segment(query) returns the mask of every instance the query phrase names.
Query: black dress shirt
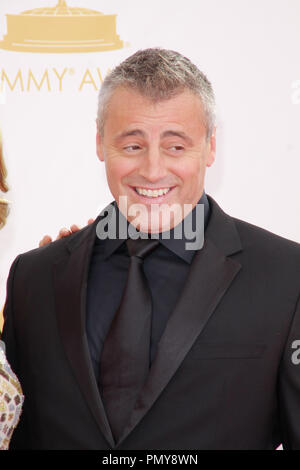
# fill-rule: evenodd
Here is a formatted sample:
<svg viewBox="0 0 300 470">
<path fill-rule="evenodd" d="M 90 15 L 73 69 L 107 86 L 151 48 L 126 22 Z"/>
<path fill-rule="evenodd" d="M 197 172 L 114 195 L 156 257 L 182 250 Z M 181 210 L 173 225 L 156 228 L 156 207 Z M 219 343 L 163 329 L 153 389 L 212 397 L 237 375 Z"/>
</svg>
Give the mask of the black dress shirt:
<svg viewBox="0 0 300 470">
<path fill-rule="evenodd" d="M 102 348 L 113 318 L 121 302 L 121 298 L 125 287 L 130 261 L 125 239 L 108 239 L 102 240 L 96 237 L 90 264 L 87 291 L 87 304 L 86 325 L 87 337 L 92 363 L 96 377 L 99 383 L 99 365 Z M 168 232 L 169 238 L 163 238 L 162 232 L 158 236 L 160 242 L 158 246 L 144 261 L 144 271 L 151 292 L 153 304 L 151 338 L 151 364 L 155 355 L 158 343 L 166 325 L 169 317 L 175 306 L 181 292 L 196 250 L 186 249 L 186 243 L 193 241 L 185 236 L 186 231 L 182 230 L 182 238 L 177 238 L 173 229 Z M 207 224 L 209 216 L 209 203 L 204 191 L 202 196 L 198 203 L 204 205 L 204 229 Z M 193 230 L 203 230 L 203 224 L 196 225 L 196 206 L 187 217 L 191 217 Z M 119 217 L 119 211 L 115 200 L 113 204 Z"/>
</svg>

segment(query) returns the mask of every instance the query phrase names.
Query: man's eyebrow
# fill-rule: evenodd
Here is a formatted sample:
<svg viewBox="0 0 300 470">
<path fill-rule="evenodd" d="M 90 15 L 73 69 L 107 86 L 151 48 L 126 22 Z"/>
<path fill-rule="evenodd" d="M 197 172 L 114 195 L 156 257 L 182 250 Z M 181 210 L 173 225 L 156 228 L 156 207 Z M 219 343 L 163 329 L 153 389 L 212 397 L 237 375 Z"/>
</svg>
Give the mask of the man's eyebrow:
<svg viewBox="0 0 300 470">
<path fill-rule="evenodd" d="M 161 134 L 161 138 L 169 137 L 172 136 L 179 137 L 186 141 L 189 145 L 193 145 L 193 140 L 186 134 L 184 132 L 171 130 L 167 130 Z"/>
<path fill-rule="evenodd" d="M 117 135 L 116 139 L 119 140 L 120 140 L 129 136 L 136 136 L 145 137 L 145 133 L 142 130 L 138 129 L 131 129 L 133 130 L 124 131 Z"/>
<path fill-rule="evenodd" d="M 160 137 L 164 138 L 172 136 L 179 137 L 186 141 L 189 145 L 193 145 L 193 141 L 186 133 L 179 131 L 171 130 L 167 130 L 162 133 Z M 127 130 L 129 131 L 124 131 L 117 135 L 116 139 L 119 141 L 126 137 L 135 136 L 145 137 L 146 136 L 145 132 L 140 129 L 136 128 L 138 129 Z"/>
</svg>

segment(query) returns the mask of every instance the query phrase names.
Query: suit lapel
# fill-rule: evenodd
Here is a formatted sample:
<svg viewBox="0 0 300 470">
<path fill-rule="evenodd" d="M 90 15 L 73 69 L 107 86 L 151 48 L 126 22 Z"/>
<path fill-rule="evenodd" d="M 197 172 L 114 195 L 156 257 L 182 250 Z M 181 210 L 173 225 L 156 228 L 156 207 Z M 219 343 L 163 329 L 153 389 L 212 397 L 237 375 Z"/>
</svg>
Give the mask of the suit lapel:
<svg viewBox="0 0 300 470">
<path fill-rule="evenodd" d="M 200 334 L 227 290 L 230 286 L 241 267 L 240 263 L 226 256 L 241 250 L 241 243 L 233 221 L 219 207 L 212 198 L 209 198 L 212 211 L 208 227 L 205 233 L 204 247 L 195 254 L 189 273 L 179 300 L 169 319 L 158 346 L 157 352 L 145 384 L 139 395 L 131 417 L 117 444 L 118 445 L 125 439 L 148 411 L 174 375 L 195 341 Z"/>
<path fill-rule="evenodd" d="M 101 399 L 91 363 L 85 331 L 85 318 L 86 292 L 88 271 L 90 259 L 96 235 L 96 225 L 99 219 L 97 219 L 93 224 L 77 234 L 67 243 L 68 251 L 64 257 L 54 264 L 54 288 L 56 300 L 56 307 L 58 326 L 66 353 L 75 376 L 88 405 L 102 432 L 111 447 L 115 445 L 114 441 Z"/>
</svg>

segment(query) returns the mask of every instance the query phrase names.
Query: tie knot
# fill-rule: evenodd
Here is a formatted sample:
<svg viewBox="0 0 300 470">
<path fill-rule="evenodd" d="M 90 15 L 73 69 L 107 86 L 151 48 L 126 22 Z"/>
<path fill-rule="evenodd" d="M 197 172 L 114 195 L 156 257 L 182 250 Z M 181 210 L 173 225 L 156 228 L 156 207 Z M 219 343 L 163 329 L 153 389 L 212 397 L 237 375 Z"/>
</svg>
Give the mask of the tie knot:
<svg viewBox="0 0 300 470">
<path fill-rule="evenodd" d="M 157 240 L 141 239 L 143 238 L 133 239 L 129 238 L 126 242 L 129 253 L 131 257 L 134 256 L 143 259 L 155 249 L 159 243 L 159 241 Z"/>
</svg>

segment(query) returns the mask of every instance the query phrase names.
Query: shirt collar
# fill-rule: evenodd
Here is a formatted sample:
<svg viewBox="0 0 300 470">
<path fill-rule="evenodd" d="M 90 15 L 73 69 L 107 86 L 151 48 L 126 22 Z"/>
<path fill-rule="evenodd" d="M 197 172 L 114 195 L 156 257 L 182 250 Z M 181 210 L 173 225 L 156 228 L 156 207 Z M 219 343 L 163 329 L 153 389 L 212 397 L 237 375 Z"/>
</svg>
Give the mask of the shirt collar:
<svg viewBox="0 0 300 470">
<path fill-rule="evenodd" d="M 181 221 L 175 229 L 180 231 L 180 225 L 181 227 L 182 238 L 175 238 L 176 236 L 174 228 L 167 232 L 157 234 L 157 237 L 162 245 L 168 249 L 188 263 L 191 263 L 196 250 L 203 247 L 192 249 L 188 249 L 186 244 L 191 243 L 196 240 L 196 235 L 193 239 L 187 238 L 184 228 L 183 221 Z M 106 259 L 114 253 L 124 242 L 124 238 L 114 238 L 116 239 L 106 238 L 104 242 L 104 258 Z M 184 219 L 185 222 L 189 219 L 189 223 L 194 231 L 200 239 L 204 237 L 203 231 L 203 224 L 199 222 L 196 224 L 197 205 L 193 209 Z M 204 229 L 204 231 L 207 225 L 210 211 L 209 202 L 204 191 L 201 197 L 197 204 L 204 204 Z M 127 223 L 127 233 L 129 223 L 127 218 L 125 222 L 125 217 L 119 210 L 116 201 L 110 203 L 114 206 L 116 219 L 116 233 L 118 237 L 119 220 L 123 218 L 123 222 Z M 96 244 L 103 242 L 103 241 L 96 237 Z M 202 222 L 203 219 L 200 218 L 200 222 Z"/>
</svg>

